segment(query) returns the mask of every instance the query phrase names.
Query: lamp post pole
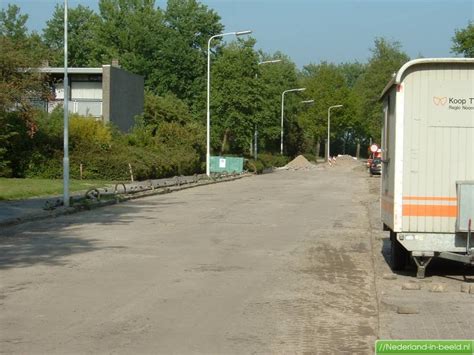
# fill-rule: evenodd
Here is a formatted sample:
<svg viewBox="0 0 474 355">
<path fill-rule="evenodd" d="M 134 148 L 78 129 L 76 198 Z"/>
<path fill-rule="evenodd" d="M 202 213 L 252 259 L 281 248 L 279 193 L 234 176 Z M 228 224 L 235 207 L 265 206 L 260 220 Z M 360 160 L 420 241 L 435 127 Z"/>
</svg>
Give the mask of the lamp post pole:
<svg viewBox="0 0 474 355">
<path fill-rule="evenodd" d="M 284 126 L 284 98 L 286 93 L 291 92 L 298 92 L 306 90 L 306 88 L 295 88 L 297 89 L 292 89 L 283 91 L 282 95 L 281 106 L 281 128 L 280 147 L 280 152 L 282 156 L 283 154 L 283 146 Z"/>
<path fill-rule="evenodd" d="M 68 132 L 68 102 L 69 98 L 68 91 L 68 4 L 67 0 L 64 0 L 64 78 L 63 83 L 64 95 L 64 103 L 63 107 L 64 111 L 64 132 L 63 145 L 64 149 L 63 166 L 63 204 L 65 207 L 69 207 L 69 158 L 68 139 L 69 141 Z"/>
<path fill-rule="evenodd" d="M 255 122 L 254 133 L 254 159 L 257 160 L 258 154 L 258 141 L 257 143 L 258 135 L 257 125 Z M 272 60 L 262 61 L 257 63 L 258 66 L 265 64 L 267 64 L 278 63 L 282 61 L 281 59 L 274 59 L 276 60 Z M 259 78 L 258 77 L 258 71 L 255 75 L 255 79 Z"/>
<path fill-rule="evenodd" d="M 246 31 L 241 31 L 225 33 L 215 35 L 210 37 L 208 41 L 207 56 L 207 107 L 206 114 L 207 112 L 206 125 L 206 137 L 207 141 L 206 148 L 206 175 L 210 177 L 210 82 L 211 78 L 210 71 L 211 56 L 210 47 L 212 39 L 219 38 L 230 35 L 238 36 L 252 33 L 253 32 L 248 30 Z"/>
<path fill-rule="evenodd" d="M 335 106 L 330 106 L 328 109 L 328 124 L 327 135 L 328 133 L 327 140 L 327 161 L 329 161 L 330 157 L 330 111 L 332 110 L 330 109 L 343 107 L 343 105 L 333 105 Z"/>
</svg>

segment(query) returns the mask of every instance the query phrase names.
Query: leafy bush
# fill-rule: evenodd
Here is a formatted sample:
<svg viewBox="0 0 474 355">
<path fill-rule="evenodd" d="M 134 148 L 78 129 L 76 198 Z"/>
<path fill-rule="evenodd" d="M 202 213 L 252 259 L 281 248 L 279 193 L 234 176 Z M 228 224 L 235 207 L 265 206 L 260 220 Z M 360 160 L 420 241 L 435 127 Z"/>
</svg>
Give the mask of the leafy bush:
<svg viewBox="0 0 474 355">
<path fill-rule="evenodd" d="M 251 159 L 246 162 L 245 169 L 249 171 L 255 172 L 259 174 L 263 172 L 264 169 L 276 167 L 280 167 L 284 166 L 288 163 L 289 159 L 287 156 L 277 155 L 273 155 L 269 153 L 263 153 L 259 155 L 257 160 Z"/>
<path fill-rule="evenodd" d="M 259 160 L 261 160 L 265 167 L 265 168 L 274 167 L 280 167 L 284 166 L 289 162 L 289 158 L 288 156 L 280 155 L 279 154 L 275 155 L 268 153 L 263 153 L 258 156 Z"/>
<path fill-rule="evenodd" d="M 23 173 L 27 167 L 29 162 L 31 153 L 33 149 L 34 144 L 29 125 L 18 112 L 10 112 L 4 113 L 2 112 L 0 116 L 0 140 L 2 144 L 1 149 L 0 176 L 7 177 L 24 177 Z"/>
<path fill-rule="evenodd" d="M 69 131 L 70 141 L 72 146 L 84 144 L 88 145 L 109 146 L 112 141 L 112 133 L 111 128 L 92 118 L 86 118 L 75 115 L 72 115 L 69 121 Z"/>
<path fill-rule="evenodd" d="M 184 174 L 189 175 L 202 171 L 201 163 L 203 159 L 205 136 L 204 128 L 197 123 L 181 124 L 173 122 L 161 122 L 157 127 L 144 125 L 140 119 L 132 133 L 126 135 L 115 130 L 111 127 L 91 118 L 71 115 L 69 125 L 70 147 L 70 178 L 80 178 L 80 164 L 83 168 L 83 179 L 130 180 L 129 163 L 132 167 L 134 178 L 138 180 L 166 177 Z M 49 114 L 43 114 L 38 117 L 38 131 L 25 150 L 29 154 L 24 154 L 21 160 L 24 164 L 21 176 L 49 178 L 61 178 L 63 171 L 63 109 L 58 109 Z"/>
<path fill-rule="evenodd" d="M 82 117 L 71 113 L 69 117 L 69 144 L 70 174 L 71 178 L 79 178 L 81 164 L 83 169 L 82 177 L 87 179 L 130 180 L 129 163 L 132 167 L 134 178 L 140 180 L 178 175 L 190 175 L 203 171 L 203 166 L 205 147 L 205 129 L 200 123 L 193 121 L 184 103 L 171 95 L 163 98 L 153 97 L 155 101 L 148 106 L 147 117 L 142 116 L 137 119 L 137 124 L 131 133 L 123 134 L 111 126 L 95 120 L 91 117 Z M 2 144 L 0 166 L 0 176 L 61 178 L 63 174 L 63 108 L 59 107 L 51 113 L 36 112 L 36 130 L 34 135 L 29 134 L 29 128 L 15 112 L 10 113 L 0 129 L 0 137 L 9 144 Z"/>
<path fill-rule="evenodd" d="M 315 163 L 317 162 L 316 157 L 316 155 L 308 153 L 303 154 L 303 156 L 309 161 Z"/>
</svg>

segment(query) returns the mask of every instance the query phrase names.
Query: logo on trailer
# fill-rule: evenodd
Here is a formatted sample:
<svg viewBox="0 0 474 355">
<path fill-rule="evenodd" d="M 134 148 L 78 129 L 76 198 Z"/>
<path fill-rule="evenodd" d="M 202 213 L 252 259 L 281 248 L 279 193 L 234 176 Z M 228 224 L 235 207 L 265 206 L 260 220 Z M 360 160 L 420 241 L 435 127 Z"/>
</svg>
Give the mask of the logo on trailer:
<svg viewBox="0 0 474 355">
<path fill-rule="evenodd" d="M 434 104 L 438 106 L 444 106 L 447 102 L 447 97 L 438 97 L 434 96 L 433 99 Z"/>
</svg>

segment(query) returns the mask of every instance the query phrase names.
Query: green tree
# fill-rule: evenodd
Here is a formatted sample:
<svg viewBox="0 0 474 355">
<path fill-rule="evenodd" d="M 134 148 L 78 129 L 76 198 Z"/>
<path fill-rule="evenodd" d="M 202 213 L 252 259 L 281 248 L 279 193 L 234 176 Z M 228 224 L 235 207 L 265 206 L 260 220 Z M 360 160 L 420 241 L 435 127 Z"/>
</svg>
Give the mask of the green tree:
<svg viewBox="0 0 474 355">
<path fill-rule="evenodd" d="M 356 83 L 360 76 L 364 74 L 366 70 L 366 65 L 365 63 L 355 62 L 350 62 L 346 63 L 343 63 L 338 65 L 338 69 L 340 70 L 346 81 L 347 87 L 352 88 L 354 87 Z"/>
<path fill-rule="evenodd" d="M 300 125 L 304 128 L 306 145 L 304 150 L 313 150 L 318 155 L 320 145 L 327 138 L 327 112 L 329 107 L 335 105 L 344 105 L 343 109 L 336 109 L 331 112 L 331 142 L 334 142 L 334 138 L 341 135 L 347 127 L 354 125 L 353 121 L 352 107 L 348 101 L 349 91 L 348 80 L 346 74 L 348 70 L 330 63 L 324 62 L 318 64 L 311 64 L 304 67 L 302 74 L 302 83 L 306 87 L 305 96 L 315 101 L 313 105 L 304 110 L 299 117 Z"/>
<path fill-rule="evenodd" d="M 75 8 L 68 8 L 68 65 L 75 67 L 83 67 L 101 65 L 93 56 L 97 41 L 97 28 L 100 20 L 97 14 L 90 8 L 80 5 Z M 57 4 L 52 16 L 47 22 L 42 35 L 43 41 L 53 53 L 51 59 L 51 64 L 58 67 L 64 63 L 64 53 L 63 49 L 64 43 L 64 5 Z"/>
<path fill-rule="evenodd" d="M 113 59 L 119 59 L 122 66 L 126 69 L 137 74 L 143 75 L 148 84 L 149 77 L 159 63 L 159 52 L 163 47 L 164 42 L 163 19 L 162 11 L 156 8 L 153 0 L 100 0 L 99 5 L 100 22 L 97 31 L 97 38 L 96 49 L 92 55 L 98 63 L 109 63 Z"/>
<path fill-rule="evenodd" d="M 39 65 L 39 60 L 29 47 L 17 43 L 10 38 L 0 35 L 0 48 L 1 52 L 0 61 L 0 176 L 9 176 L 19 171 L 18 166 L 25 163 L 30 153 L 28 149 L 31 139 L 37 131 L 37 125 L 35 116 L 36 110 L 35 103 L 47 97 L 48 91 L 44 84 L 42 75 L 33 69 Z"/>
<path fill-rule="evenodd" d="M 167 94 L 160 96 L 154 94 L 148 91 L 145 96 L 144 114 L 143 116 L 145 125 L 155 128 L 157 127 L 163 122 L 175 122 L 179 124 L 184 125 L 193 121 L 193 117 L 191 114 L 187 105 L 173 94 Z"/>
<path fill-rule="evenodd" d="M 32 113 L 34 106 L 34 101 L 45 97 L 48 93 L 43 80 L 43 76 L 34 69 L 39 66 L 45 54 L 45 48 L 41 46 L 40 40 L 36 33 L 29 33 L 25 26 L 28 16 L 20 14 L 20 8 L 15 5 L 8 5 L 8 8 L 0 11 L 0 62 L 0 111 L 4 114 L 7 112 L 13 112 L 23 118 L 25 122 L 33 123 L 33 117 Z"/>
<path fill-rule="evenodd" d="M 221 32 L 224 28 L 217 13 L 195 0 L 169 0 L 165 11 L 155 6 L 155 0 L 99 0 L 99 15 L 86 7 L 80 5 L 76 8 L 69 9 L 69 65 L 80 66 L 95 66 L 111 62 L 112 59 L 118 59 L 121 66 L 127 70 L 144 76 L 147 89 L 157 95 L 163 96 L 168 93 L 172 93 L 191 107 L 196 116 L 202 117 L 204 110 L 205 77 L 207 49 L 207 40 L 213 35 Z M 63 26 L 63 6 L 58 5 L 43 32 L 43 39 L 53 53 L 53 65 L 62 64 Z"/>
<path fill-rule="evenodd" d="M 255 76 L 257 67 L 257 54 L 253 48 L 256 40 L 251 39 L 247 40 L 239 40 L 223 47 L 212 66 L 211 110 L 212 146 L 215 151 L 238 153 L 247 152 L 252 138 L 254 125 L 253 115 L 256 111 L 255 99 L 257 95 Z"/>
<path fill-rule="evenodd" d="M 7 38 L 18 47 L 16 48 L 29 52 L 29 56 L 35 61 L 44 60 L 49 58 L 49 54 L 40 37 L 36 32 L 30 32 L 27 30 L 26 23 L 28 19 L 28 14 L 21 14 L 21 10 L 18 6 L 9 4 L 7 8 L 0 11 L 0 37 Z"/>
<path fill-rule="evenodd" d="M 39 67 L 41 60 L 45 57 L 45 52 L 36 33 L 29 33 L 26 28 L 27 15 L 21 14 L 20 8 L 14 5 L 10 5 L 0 11 L 0 140 L 0 176 L 7 176 L 16 175 L 22 169 L 18 167 L 24 165 L 31 153 L 29 149 L 33 138 L 37 130 L 36 114 L 36 105 L 50 94 L 44 84 L 42 75 L 33 68 Z"/>
<path fill-rule="evenodd" d="M 406 62 L 410 59 L 407 54 L 401 50 L 401 44 L 398 42 L 390 42 L 383 38 L 376 38 L 372 51 L 372 55 L 367 65 L 366 71 L 359 77 L 354 87 L 354 93 L 353 101 L 358 108 L 357 113 L 359 115 L 358 120 L 366 129 L 366 136 L 371 137 L 375 141 L 380 141 L 381 123 L 381 119 L 382 105 L 379 100 L 382 90 L 391 78 L 394 73 Z"/>
<path fill-rule="evenodd" d="M 15 5 L 8 4 L 8 8 L 0 10 L 0 36 L 9 38 L 15 41 L 25 40 L 28 36 L 28 32 L 26 27 L 26 23 L 28 19 L 28 15 L 23 15 L 19 12 L 21 11 L 19 7 Z"/>
<path fill-rule="evenodd" d="M 474 22 L 470 21 L 467 27 L 463 29 L 457 30 L 456 29 L 455 34 L 452 40 L 453 42 L 452 51 L 457 54 L 461 54 L 465 57 L 474 57 Z"/>
<path fill-rule="evenodd" d="M 220 16 L 213 10 L 195 0 L 169 0 L 164 14 L 164 21 L 167 29 L 164 47 L 161 52 L 160 63 L 150 79 L 150 85 L 161 87 L 160 92 L 171 91 L 179 98 L 186 101 L 194 110 L 203 112 L 202 102 L 204 102 L 203 94 L 205 90 L 206 81 L 207 43 L 210 37 L 223 31 L 224 27 L 220 22 Z"/>
<path fill-rule="evenodd" d="M 277 52 L 271 55 L 259 52 L 259 62 L 278 59 L 282 62 L 258 66 L 258 76 L 256 79 L 257 84 L 255 121 L 258 129 L 258 140 L 259 150 L 264 151 L 268 151 L 279 152 L 280 148 L 281 118 L 281 94 L 286 90 L 298 87 L 297 72 L 296 67 L 289 57 L 280 52 Z M 295 114 L 301 99 L 299 95 L 286 95 L 285 100 L 285 122 L 284 127 L 285 137 L 285 147 L 294 150 L 288 138 L 295 137 L 295 134 L 289 134 L 294 131 Z"/>
</svg>

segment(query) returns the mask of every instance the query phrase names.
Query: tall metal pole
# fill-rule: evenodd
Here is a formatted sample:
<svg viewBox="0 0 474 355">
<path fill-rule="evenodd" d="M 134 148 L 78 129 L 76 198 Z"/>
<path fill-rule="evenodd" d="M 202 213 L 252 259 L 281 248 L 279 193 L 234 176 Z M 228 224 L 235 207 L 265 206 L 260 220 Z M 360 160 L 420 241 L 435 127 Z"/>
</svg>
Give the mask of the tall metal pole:
<svg viewBox="0 0 474 355">
<path fill-rule="evenodd" d="M 328 118 L 327 127 L 328 125 L 327 134 L 327 161 L 330 161 L 330 112 L 331 108 L 332 107 L 328 108 Z"/>
<path fill-rule="evenodd" d="M 295 89 L 292 89 L 283 91 L 282 95 L 281 106 L 281 128 L 280 147 L 280 152 L 282 156 L 283 154 L 283 146 L 284 126 L 284 98 L 286 93 L 291 92 L 303 91 L 307 89 L 305 88 L 299 88 Z"/>
<path fill-rule="evenodd" d="M 63 143 L 64 145 L 63 170 L 63 203 L 65 207 L 69 207 L 69 158 L 68 139 L 68 103 L 69 99 L 68 90 L 68 5 L 67 0 L 64 0 L 64 78 L 63 82 L 64 94 L 64 139 Z"/>
<path fill-rule="evenodd" d="M 285 90 L 282 94 L 281 107 L 281 128 L 280 147 L 280 154 L 283 155 L 283 145 L 284 127 L 284 96 L 286 92 Z"/>
<path fill-rule="evenodd" d="M 206 132 L 206 175 L 210 177 L 210 46 L 211 40 L 215 37 L 213 36 L 208 40 L 207 57 L 207 103 Z"/>
<path fill-rule="evenodd" d="M 327 140 L 327 161 L 331 160 L 330 159 L 330 113 L 331 109 L 336 108 L 343 107 L 343 105 L 333 105 L 335 106 L 330 106 L 328 109 L 328 124 L 327 135 L 328 133 Z"/>
<path fill-rule="evenodd" d="M 255 124 L 254 137 L 254 159 L 257 160 L 258 154 L 258 135 L 257 124 Z"/>
<path fill-rule="evenodd" d="M 211 80 L 210 71 L 210 47 L 212 39 L 222 37 L 229 35 L 234 35 L 238 36 L 253 33 L 249 30 L 241 31 L 225 33 L 220 34 L 216 35 L 210 37 L 208 41 L 207 56 L 207 92 L 206 127 L 206 175 L 210 177 L 210 78 Z"/>
</svg>

